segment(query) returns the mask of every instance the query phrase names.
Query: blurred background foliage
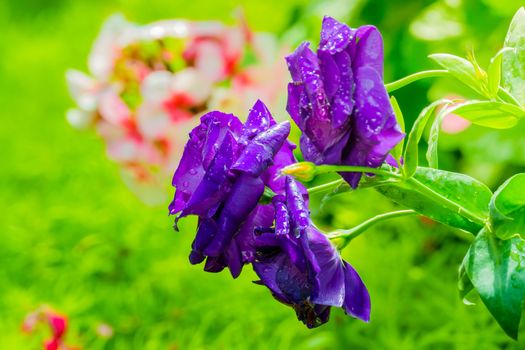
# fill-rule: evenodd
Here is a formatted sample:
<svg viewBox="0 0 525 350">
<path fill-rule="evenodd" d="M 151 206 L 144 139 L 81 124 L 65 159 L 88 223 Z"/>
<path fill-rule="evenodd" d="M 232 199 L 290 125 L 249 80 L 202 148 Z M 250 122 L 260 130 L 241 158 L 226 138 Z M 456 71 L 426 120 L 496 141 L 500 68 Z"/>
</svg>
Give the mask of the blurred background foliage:
<svg viewBox="0 0 525 350">
<path fill-rule="evenodd" d="M 186 262 L 195 222 L 186 218 L 179 233 L 173 232 L 165 207 L 146 207 L 123 185 L 117 166 L 105 159 L 103 143 L 93 134 L 74 131 L 64 120 L 65 109 L 73 105 L 65 88 L 64 71 L 70 67 L 85 69 L 89 49 L 104 19 L 115 12 L 122 12 L 132 21 L 143 23 L 165 18 L 216 19 L 234 23 L 234 10 L 241 8 L 253 30 L 273 32 L 294 45 L 307 37 L 316 43 L 322 15 L 329 14 L 355 27 L 368 22 L 381 28 L 386 46 L 385 81 L 391 81 L 422 69 L 436 68 L 425 56 L 438 51 L 465 56 L 468 49 L 473 48 L 482 67 L 502 47 L 506 29 L 520 2 L 512 0 L 382 1 L 228 1 L 98 0 L 84 1 L 10 0 L 0 2 L 0 101 L 1 111 L 0 222 L 0 349 L 38 349 L 47 329 L 32 337 L 19 332 L 24 315 L 45 303 L 68 315 L 71 327 L 66 340 L 85 349 L 503 349 L 520 349 L 525 345 L 508 340 L 481 303 L 466 307 L 456 294 L 457 269 L 468 246 L 459 235 L 443 226 L 414 218 L 399 219 L 379 226 L 357 239 L 344 255 L 357 268 L 369 288 L 373 303 L 372 321 L 368 325 L 344 316 L 340 310 L 334 310 L 330 324 L 310 331 L 296 320 L 292 310 L 274 301 L 267 290 L 250 282 L 256 278 L 249 268 L 236 282 L 226 273 L 210 274 Z M 524 124 L 504 132 L 471 127 L 460 134 L 444 136 L 441 159 L 445 168 L 463 171 L 495 187 L 509 174 L 523 169 L 525 162 Z M 327 229 L 350 227 L 373 215 L 393 209 L 391 204 L 375 192 L 366 190 L 333 197 L 315 212 L 317 224 Z M 460 85 L 450 80 L 425 80 L 395 92 L 410 126 L 422 107 L 432 100 L 450 94 L 465 94 Z M 99 327 L 111 326 L 114 335 L 105 338 Z"/>
</svg>

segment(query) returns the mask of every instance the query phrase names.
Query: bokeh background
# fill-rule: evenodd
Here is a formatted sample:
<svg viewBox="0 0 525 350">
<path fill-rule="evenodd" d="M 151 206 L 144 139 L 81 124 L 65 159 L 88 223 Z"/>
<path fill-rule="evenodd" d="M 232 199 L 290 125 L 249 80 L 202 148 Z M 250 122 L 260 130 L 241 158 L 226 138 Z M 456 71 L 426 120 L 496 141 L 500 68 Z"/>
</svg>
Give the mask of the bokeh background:
<svg viewBox="0 0 525 350">
<path fill-rule="evenodd" d="M 134 22 L 145 23 L 165 18 L 216 19 L 233 24 L 235 10 L 241 8 L 253 30 L 274 33 L 292 45 L 306 38 L 316 43 L 323 14 L 330 14 L 354 27 L 368 22 L 381 28 L 386 44 L 385 81 L 391 81 L 416 71 L 435 67 L 425 56 L 436 51 L 464 55 L 472 47 L 483 66 L 502 47 L 507 25 L 522 1 L 484 0 L 411 1 L 402 0 L 305 1 L 267 1 L 93 0 L 87 1 L 3 0 L 0 7 L 0 349 L 39 349 L 48 329 L 29 337 L 19 330 L 25 315 L 45 303 L 69 316 L 70 326 L 66 342 L 87 349 L 503 349 L 523 349 L 525 345 L 508 340 L 480 302 L 466 307 L 457 294 L 457 269 L 469 245 L 458 233 L 434 223 L 413 218 L 400 219 L 378 226 L 355 241 L 343 254 L 358 270 L 370 290 L 373 304 L 372 321 L 367 325 L 345 316 L 340 310 L 333 310 L 331 323 L 310 331 L 297 321 L 292 310 L 274 301 L 267 290 L 250 282 L 256 278 L 249 267 L 237 281 L 227 273 L 213 274 L 202 272 L 202 266 L 191 266 L 186 259 L 196 223 L 190 219 L 183 220 L 180 233 L 174 232 L 165 206 L 146 206 L 131 193 L 120 178 L 118 166 L 106 159 L 103 142 L 91 132 L 76 132 L 64 120 L 65 109 L 74 106 L 66 90 L 64 75 L 66 68 L 86 69 L 86 57 L 104 19 L 118 11 Z M 525 126 L 521 125 L 502 133 L 474 127 L 442 138 L 441 160 L 444 168 L 463 171 L 495 187 L 509 174 L 525 169 Z M 348 228 L 375 214 L 393 209 L 393 205 L 374 192 L 366 190 L 330 198 L 314 213 L 319 226 Z M 458 83 L 449 80 L 427 80 L 395 92 L 409 125 L 428 101 L 453 93 L 466 94 Z M 114 334 L 108 338 L 100 335 L 100 326 L 110 326 Z"/>
</svg>

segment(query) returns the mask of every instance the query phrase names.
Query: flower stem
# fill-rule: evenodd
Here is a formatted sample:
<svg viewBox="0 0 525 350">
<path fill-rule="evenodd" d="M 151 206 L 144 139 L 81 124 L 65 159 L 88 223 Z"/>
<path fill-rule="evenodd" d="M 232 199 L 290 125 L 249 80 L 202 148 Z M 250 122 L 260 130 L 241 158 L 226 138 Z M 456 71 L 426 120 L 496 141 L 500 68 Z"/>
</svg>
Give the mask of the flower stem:
<svg viewBox="0 0 525 350">
<path fill-rule="evenodd" d="M 341 184 L 344 183 L 344 179 L 340 179 L 320 185 L 309 188 L 308 189 L 308 194 L 310 195 L 314 194 L 331 190 L 337 187 Z"/>
<path fill-rule="evenodd" d="M 407 184 L 420 193 L 437 203 L 457 213 L 470 221 L 479 225 L 482 227 L 486 226 L 487 220 L 473 213 L 459 204 L 452 201 L 428 187 L 424 184 L 418 180 L 413 177 L 405 180 Z"/>
<path fill-rule="evenodd" d="M 329 239 L 339 241 L 337 244 L 340 249 L 344 248 L 351 240 L 357 237 L 363 233 L 369 228 L 374 225 L 383 221 L 391 219 L 400 217 L 418 215 L 418 213 L 413 210 L 399 210 L 401 211 L 387 212 L 389 213 L 380 214 L 374 217 L 369 219 L 358 225 L 348 230 L 342 230 L 338 231 L 330 236 Z"/>
<path fill-rule="evenodd" d="M 378 175 L 382 175 L 388 177 L 399 178 L 400 176 L 399 174 L 386 170 L 379 168 L 372 168 L 360 166 L 355 166 L 333 165 L 320 165 L 316 167 L 316 174 L 320 174 L 334 172 L 351 172 L 370 173 Z"/>
<path fill-rule="evenodd" d="M 391 83 L 385 84 L 386 89 L 388 92 L 392 92 L 418 80 L 426 78 L 435 77 L 444 77 L 449 75 L 449 72 L 446 70 L 426 70 L 428 71 L 423 71 L 415 73 L 400 79 Z"/>
</svg>

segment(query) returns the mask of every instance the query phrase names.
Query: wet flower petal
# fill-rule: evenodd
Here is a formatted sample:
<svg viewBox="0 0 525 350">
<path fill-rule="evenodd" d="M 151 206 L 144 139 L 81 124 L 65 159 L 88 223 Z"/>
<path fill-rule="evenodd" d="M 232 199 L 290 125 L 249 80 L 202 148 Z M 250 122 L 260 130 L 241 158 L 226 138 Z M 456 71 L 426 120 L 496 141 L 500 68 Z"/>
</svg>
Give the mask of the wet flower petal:
<svg viewBox="0 0 525 350">
<path fill-rule="evenodd" d="M 292 152 L 293 147 L 286 141 L 291 125 L 287 122 L 276 124 L 265 105 L 259 100 L 251 110 L 247 122 L 243 125 L 234 115 L 217 112 L 210 112 L 201 118 L 201 124 L 192 131 L 179 166 L 174 175 L 173 184 L 176 188 L 175 197 L 169 208 L 171 214 L 180 213 L 176 220 L 188 215 L 198 215 L 199 225 L 190 256 L 190 263 L 197 264 L 206 260 L 205 271 L 218 272 L 227 266 L 235 279 L 240 273 L 243 265 L 254 260 L 255 231 L 259 227 L 268 227 L 272 224 L 274 212 L 271 206 L 259 204 L 266 185 L 275 191 L 281 190 L 282 182 L 277 177 L 281 168 L 295 162 Z"/>
<path fill-rule="evenodd" d="M 404 136 L 397 124 L 383 81 L 383 45 L 381 35 L 375 26 L 364 26 L 354 30 L 330 17 L 324 17 L 321 39 L 317 55 L 310 50 L 308 43 L 303 43 L 290 55 L 286 58 L 293 82 L 289 84 L 287 110 L 302 132 L 300 145 L 305 160 L 320 164 L 351 165 L 374 167 L 379 167 L 385 160 L 390 151 Z M 357 187 L 362 173 L 344 173 L 343 176 L 352 187 Z"/>
<path fill-rule="evenodd" d="M 345 288 L 346 292 L 343 306 L 346 313 L 352 316 L 360 319 L 366 322 L 370 321 L 370 316 L 371 306 L 369 293 L 361 279 L 353 267 L 346 262 L 344 262 Z"/>
<path fill-rule="evenodd" d="M 259 134 L 251 140 L 237 160 L 236 163 L 232 166 L 231 170 L 242 172 L 255 176 L 261 175 L 273 162 L 275 156 L 282 146 L 290 132 L 290 122 L 282 122 L 271 127 Z"/>
<path fill-rule="evenodd" d="M 370 309 L 370 302 L 366 288 L 353 268 L 342 260 L 337 250 L 325 235 L 320 232 L 311 222 L 307 212 L 305 199 L 295 181 L 287 176 L 286 185 L 286 196 L 278 195 L 273 199 L 275 210 L 275 228 L 257 236 L 255 240 L 256 256 L 252 266 L 260 279 L 258 283 L 266 286 L 277 300 L 291 306 L 296 312 L 298 318 L 310 328 L 316 327 L 328 321 L 331 306 L 343 307 L 349 315 L 368 321 Z M 297 226 L 304 229 L 298 237 L 294 231 Z M 306 217 L 300 215 L 306 213 Z"/>
</svg>

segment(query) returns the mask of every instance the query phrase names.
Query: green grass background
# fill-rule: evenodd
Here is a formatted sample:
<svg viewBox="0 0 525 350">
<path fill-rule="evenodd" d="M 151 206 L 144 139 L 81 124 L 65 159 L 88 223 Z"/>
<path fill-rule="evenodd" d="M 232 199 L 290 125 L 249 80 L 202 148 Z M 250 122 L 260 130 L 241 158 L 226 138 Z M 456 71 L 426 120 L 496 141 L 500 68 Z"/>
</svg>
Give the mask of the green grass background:
<svg viewBox="0 0 525 350">
<path fill-rule="evenodd" d="M 274 301 L 267 290 L 250 282 L 256 278 L 249 266 L 238 280 L 232 280 L 228 273 L 210 274 L 188 263 L 187 257 L 194 230 L 194 221 L 184 220 L 180 234 L 174 232 L 165 206 L 147 208 L 123 185 L 117 166 L 105 158 L 104 144 L 92 133 L 78 133 L 65 122 L 64 113 L 72 104 L 65 87 L 64 72 L 69 67 L 86 69 L 86 57 L 103 20 L 116 11 L 123 12 L 130 20 L 142 23 L 164 18 L 219 19 L 231 22 L 234 9 L 241 6 L 254 30 L 282 33 L 305 8 L 311 12 L 290 38 L 316 35 L 319 29 L 319 4 L 302 1 L 179 1 L 139 0 L 103 1 L 33 0 L 29 1 L 0 1 L 0 349 L 38 349 L 48 329 L 29 337 L 19 332 L 24 315 L 45 303 L 68 315 L 70 323 L 67 342 L 88 349 L 502 349 L 518 349 L 525 345 L 509 341 L 482 305 L 465 306 L 456 293 L 457 268 L 468 245 L 443 226 L 426 224 L 415 218 L 401 219 L 379 226 L 356 240 L 344 254 L 362 275 L 374 302 L 370 325 L 346 317 L 340 310 L 333 310 L 331 323 L 311 331 L 298 322 L 292 310 Z M 429 66 L 424 52 L 449 48 L 459 55 L 468 43 L 478 43 L 482 56 L 496 53 L 516 2 L 471 2 L 460 8 L 467 28 L 462 38 L 444 42 L 426 42 L 409 37 L 407 25 L 434 1 L 386 1 L 356 1 L 356 9 L 347 18 L 353 26 L 367 21 L 380 26 L 387 42 L 387 80 Z M 335 198 L 316 214 L 319 224 L 347 228 L 376 213 L 390 210 L 392 205 L 371 190 Z M 419 83 L 398 95 L 404 109 L 411 115 L 427 102 L 428 83 Z M 115 330 L 110 340 L 98 336 L 95 329 L 103 322 Z M 447 166 L 456 167 L 458 157 L 452 154 Z M 479 18 L 472 20 L 469 6 L 476 7 Z M 501 3 L 511 9 L 501 12 Z M 484 35 L 492 28 L 491 37 Z"/>
</svg>

